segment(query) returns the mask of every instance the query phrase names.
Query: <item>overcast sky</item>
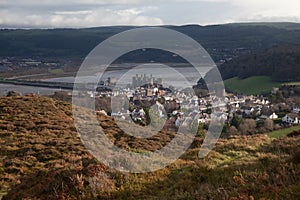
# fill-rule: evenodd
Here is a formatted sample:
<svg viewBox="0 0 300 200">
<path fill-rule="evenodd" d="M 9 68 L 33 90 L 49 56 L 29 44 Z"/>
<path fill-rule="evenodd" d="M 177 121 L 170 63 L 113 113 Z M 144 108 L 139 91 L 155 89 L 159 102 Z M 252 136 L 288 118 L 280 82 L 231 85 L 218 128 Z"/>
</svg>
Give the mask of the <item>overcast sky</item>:
<svg viewBox="0 0 300 200">
<path fill-rule="evenodd" d="M 0 0 L 0 28 L 33 28 L 90 27 L 120 25 L 171 25 L 198 24 L 202 25 L 228 23 L 235 22 L 300 22 L 300 0 L 171 0 L 73 0 Z"/>
</svg>

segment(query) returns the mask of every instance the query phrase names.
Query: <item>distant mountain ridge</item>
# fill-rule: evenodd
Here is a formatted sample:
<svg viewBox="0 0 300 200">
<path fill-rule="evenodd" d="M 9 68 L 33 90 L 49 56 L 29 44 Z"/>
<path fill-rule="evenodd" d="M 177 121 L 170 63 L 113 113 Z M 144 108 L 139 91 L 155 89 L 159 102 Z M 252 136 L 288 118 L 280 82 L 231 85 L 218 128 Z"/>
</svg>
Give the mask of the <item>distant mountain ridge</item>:
<svg viewBox="0 0 300 200">
<path fill-rule="evenodd" d="M 131 26 L 115 26 L 111 27 L 86 28 L 82 29 L 35 29 L 29 30 L 19 29 L 15 30 L 5 29 L 0 30 L 0 56 L 5 57 L 13 56 L 30 57 L 38 56 L 51 57 L 61 56 L 62 57 L 80 57 L 84 58 L 94 47 L 107 38 L 123 31 L 139 27 Z M 173 26 L 162 26 L 181 32 L 190 36 L 204 46 L 207 50 L 216 60 L 219 59 L 218 52 L 221 49 L 231 51 L 237 48 L 254 49 L 262 49 L 282 44 L 296 44 L 300 45 L 300 24 L 282 23 L 253 23 L 251 24 L 230 24 L 203 26 L 195 25 Z"/>
<path fill-rule="evenodd" d="M 247 23 L 230 23 L 226 25 L 233 26 L 266 26 L 276 28 L 278 28 L 290 30 L 300 30 L 300 25 L 299 23 L 291 22 L 247 22 L 249 23 L 245 22 Z"/>
</svg>

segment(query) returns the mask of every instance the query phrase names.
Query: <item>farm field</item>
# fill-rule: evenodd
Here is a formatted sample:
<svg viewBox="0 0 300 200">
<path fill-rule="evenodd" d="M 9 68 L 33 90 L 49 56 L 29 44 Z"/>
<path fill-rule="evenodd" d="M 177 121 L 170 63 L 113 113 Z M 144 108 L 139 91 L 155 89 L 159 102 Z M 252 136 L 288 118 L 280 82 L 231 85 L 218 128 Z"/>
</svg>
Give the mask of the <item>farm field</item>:
<svg viewBox="0 0 300 200">
<path fill-rule="evenodd" d="M 285 136 L 293 132 L 294 131 L 300 131 L 300 125 L 296 126 L 295 126 L 284 129 L 273 131 L 268 134 L 270 137 L 277 138 Z"/>
<path fill-rule="evenodd" d="M 234 78 L 228 79 L 224 81 L 225 86 L 228 91 L 241 94 L 248 95 L 257 95 L 262 93 L 269 92 L 271 91 L 273 87 L 280 87 L 281 83 L 273 82 L 270 77 L 266 76 L 255 76 L 244 79 L 240 79 L 236 77 Z"/>
</svg>

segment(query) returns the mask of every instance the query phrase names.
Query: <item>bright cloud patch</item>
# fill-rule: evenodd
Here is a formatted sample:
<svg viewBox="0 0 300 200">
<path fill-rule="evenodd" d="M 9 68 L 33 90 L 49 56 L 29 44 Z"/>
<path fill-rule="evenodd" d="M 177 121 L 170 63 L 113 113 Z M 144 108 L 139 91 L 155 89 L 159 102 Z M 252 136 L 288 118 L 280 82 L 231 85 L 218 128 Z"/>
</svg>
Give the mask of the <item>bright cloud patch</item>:
<svg viewBox="0 0 300 200">
<path fill-rule="evenodd" d="M 267 21 L 267 22 L 278 21 L 300 22 L 300 0 L 287 0 L 283 1 L 271 0 L 171 0 L 158 0 L 154 1 L 146 0 L 72 0 L 65 1 L 59 0 L 0 0 L 0 27 L 21 27 L 25 28 L 38 27 L 46 28 L 51 27 L 88 27 L 118 25 L 151 25 L 174 24 L 187 24 L 194 23 L 206 25 L 205 24 L 233 22 Z"/>
</svg>

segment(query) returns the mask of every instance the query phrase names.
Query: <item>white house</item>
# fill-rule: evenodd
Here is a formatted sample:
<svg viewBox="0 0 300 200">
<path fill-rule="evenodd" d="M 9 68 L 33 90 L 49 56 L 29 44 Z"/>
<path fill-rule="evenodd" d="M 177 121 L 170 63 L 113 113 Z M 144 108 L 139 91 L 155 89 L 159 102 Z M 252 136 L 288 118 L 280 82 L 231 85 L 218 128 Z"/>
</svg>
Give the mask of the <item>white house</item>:
<svg viewBox="0 0 300 200">
<path fill-rule="evenodd" d="M 222 112 L 218 113 L 212 113 L 211 116 L 212 120 L 214 120 L 218 122 L 222 122 L 227 120 L 227 115 L 224 113 L 220 113 Z"/>
<path fill-rule="evenodd" d="M 199 108 L 200 111 L 206 111 L 207 110 L 207 106 L 203 105 L 200 105 Z"/>
<path fill-rule="evenodd" d="M 95 97 L 95 93 L 92 91 L 88 91 L 87 94 L 92 98 L 94 98 Z"/>
<path fill-rule="evenodd" d="M 144 119 L 145 115 L 145 111 L 142 109 L 134 109 L 134 111 L 130 114 L 132 115 L 132 119 L 135 121 L 142 121 L 140 120 Z"/>
<path fill-rule="evenodd" d="M 204 118 L 200 118 L 197 120 L 199 125 L 199 123 L 206 123 L 206 119 Z"/>
<path fill-rule="evenodd" d="M 183 122 L 184 122 L 184 118 L 179 116 L 176 120 L 175 123 L 175 125 L 176 127 L 180 127 Z"/>
<path fill-rule="evenodd" d="M 253 107 L 245 106 L 242 108 L 241 107 L 241 111 L 242 111 L 247 115 L 249 115 L 255 111 L 255 109 Z"/>
<path fill-rule="evenodd" d="M 300 107 L 294 107 L 293 110 L 294 113 L 300 113 Z"/>
<path fill-rule="evenodd" d="M 176 110 L 175 109 L 172 113 L 173 116 L 177 115 L 179 112 Z"/>
<path fill-rule="evenodd" d="M 278 115 L 277 114 L 273 112 L 272 115 L 269 116 L 269 119 L 278 119 Z"/>
<path fill-rule="evenodd" d="M 165 96 L 165 101 L 173 101 L 173 97 L 171 97 L 167 96 L 166 98 Z"/>
<path fill-rule="evenodd" d="M 261 115 L 261 117 L 259 118 L 266 119 L 273 119 L 271 120 L 276 119 L 278 119 L 278 115 L 274 112 L 271 114 L 265 114 Z"/>
<path fill-rule="evenodd" d="M 153 105 L 152 108 L 154 111 L 158 112 L 160 118 L 164 117 L 165 113 L 164 114 L 165 111 L 164 106 L 160 103 L 157 101 L 155 102 L 157 103 Z"/>
<path fill-rule="evenodd" d="M 298 124 L 300 123 L 298 114 L 294 113 L 291 113 L 286 115 L 282 118 L 282 122 L 290 124 Z"/>
</svg>

